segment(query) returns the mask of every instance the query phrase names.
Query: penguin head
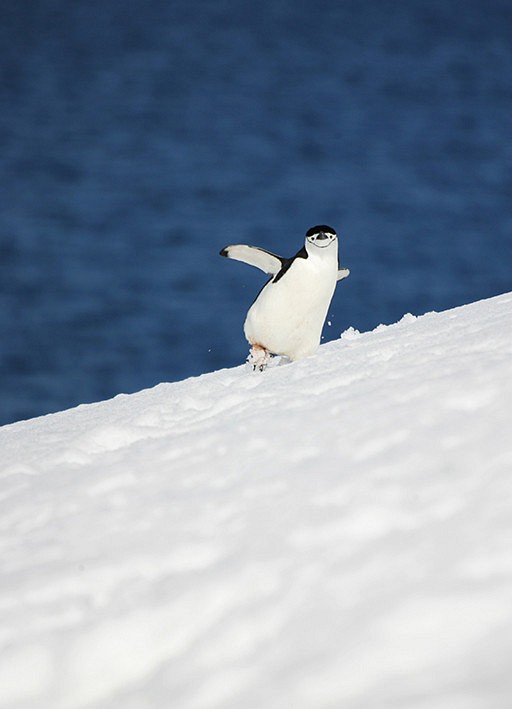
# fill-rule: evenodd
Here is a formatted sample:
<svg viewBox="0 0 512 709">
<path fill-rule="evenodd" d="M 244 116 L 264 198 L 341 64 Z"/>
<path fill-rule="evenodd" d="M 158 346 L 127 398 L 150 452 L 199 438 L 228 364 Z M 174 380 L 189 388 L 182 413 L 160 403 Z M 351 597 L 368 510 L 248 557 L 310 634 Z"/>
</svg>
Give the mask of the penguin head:
<svg viewBox="0 0 512 709">
<path fill-rule="evenodd" d="M 337 238 L 335 230 L 331 227 L 327 225 L 318 225 L 310 228 L 306 233 L 306 246 L 311 245 L 317 248 L 325 248 L 336 242 Z"/>
</svg>

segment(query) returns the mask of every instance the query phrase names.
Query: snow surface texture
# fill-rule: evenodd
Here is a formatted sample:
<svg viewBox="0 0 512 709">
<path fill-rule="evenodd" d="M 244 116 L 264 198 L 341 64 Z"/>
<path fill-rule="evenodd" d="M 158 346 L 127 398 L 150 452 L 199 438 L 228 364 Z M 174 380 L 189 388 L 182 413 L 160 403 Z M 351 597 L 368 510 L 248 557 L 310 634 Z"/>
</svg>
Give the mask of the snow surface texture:
<svg viewBox="0 0 512 709">
<path fill-rule="evenodd" d="M 264 709 L 410 709 L 509 709 L 512 703 L 512 446 L 510 442 L 512 401 L 512 293 L 439 314 L 407 315 L 398 324 L 363 334 L 350 330 L 306 360 L 254 374 L 244 366 L 0 428 L 1 474 L 0 705 L 12 709 Z"/>
</svg>

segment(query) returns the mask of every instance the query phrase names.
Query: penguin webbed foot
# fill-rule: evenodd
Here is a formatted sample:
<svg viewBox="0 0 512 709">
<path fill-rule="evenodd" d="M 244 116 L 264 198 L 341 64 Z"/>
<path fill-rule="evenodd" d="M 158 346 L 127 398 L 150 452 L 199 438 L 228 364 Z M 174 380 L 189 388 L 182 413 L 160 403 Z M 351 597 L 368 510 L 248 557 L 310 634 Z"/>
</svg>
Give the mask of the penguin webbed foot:
<svg viewBox="0 0 512 709">
<path fill-rule="evenodd" d="M 252 371 L 258 371 L 263 372 L 267 368 L 271 355 L 269 351 L 262 347 L 258 345 L 253 345 L 250 350 L 247 360 L 248 364 L 252 367 Z"/>
</svg>

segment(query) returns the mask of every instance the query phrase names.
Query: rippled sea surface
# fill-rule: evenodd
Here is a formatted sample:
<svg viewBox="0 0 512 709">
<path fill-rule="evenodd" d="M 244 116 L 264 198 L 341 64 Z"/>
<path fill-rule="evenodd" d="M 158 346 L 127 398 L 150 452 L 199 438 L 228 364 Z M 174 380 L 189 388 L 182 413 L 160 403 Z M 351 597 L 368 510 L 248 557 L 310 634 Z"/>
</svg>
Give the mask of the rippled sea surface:
<svg viewBox="0 0 512 709">
<path fill-rule="evenodd" d="M 403 314 L 442 310 L 512 289 L 512 6 L 509 1 L 421 0 L 399 3 L 387 0 L 223 1 L 157 0 L 65 2 L 54 0 L 4 3 L 0 20 L 0 424 L 242 363 L 248 350 L 241 330 L 246 310 L 266 278 L 258 270 L 219 258 L 218 249 L 229 243 L 251 243 L 290 256 L 302 246 L 305 230 L 317 223 L 330 223 L 340 233 L 341 263 L 351 268 L 351 278 L 340 284 L 332 305 L 324 339 L 334 339 L 350 325 L 362 331 L 399 319 Z"/>
</svg>

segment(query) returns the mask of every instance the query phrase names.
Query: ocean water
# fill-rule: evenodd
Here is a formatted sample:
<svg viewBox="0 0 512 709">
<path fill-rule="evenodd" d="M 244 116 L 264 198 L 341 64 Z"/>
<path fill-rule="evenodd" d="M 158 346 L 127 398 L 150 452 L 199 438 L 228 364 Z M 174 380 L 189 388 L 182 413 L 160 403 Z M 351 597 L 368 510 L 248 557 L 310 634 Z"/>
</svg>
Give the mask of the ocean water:
<svg viewBox="0 0 512 709">
<path fill-rule="evenodd" d="M 25 0 L 21 3 L 2 3 L 0 31 L 0 424 L 30 417 L 244 362 L 247 351 L 242 329 L 245 312 L 266 278 L 258 270 L 220 258 L 217 251 L 228 243 L 250 243 L 290 256 L 302 245 L 305 231 L 316 223 L 330 223 L 340 234 L 340 261 L 351 268 L 351 277 L 339 285 L 323 336 L 334 340 L 349 326 L 364 330 L 399 319 L 403 314 L 440 310 L 512 290 L 512 5 L 506 0 L 468 1 L 310 0 L 239 1 L 121 0 Z"/>
</svg>

